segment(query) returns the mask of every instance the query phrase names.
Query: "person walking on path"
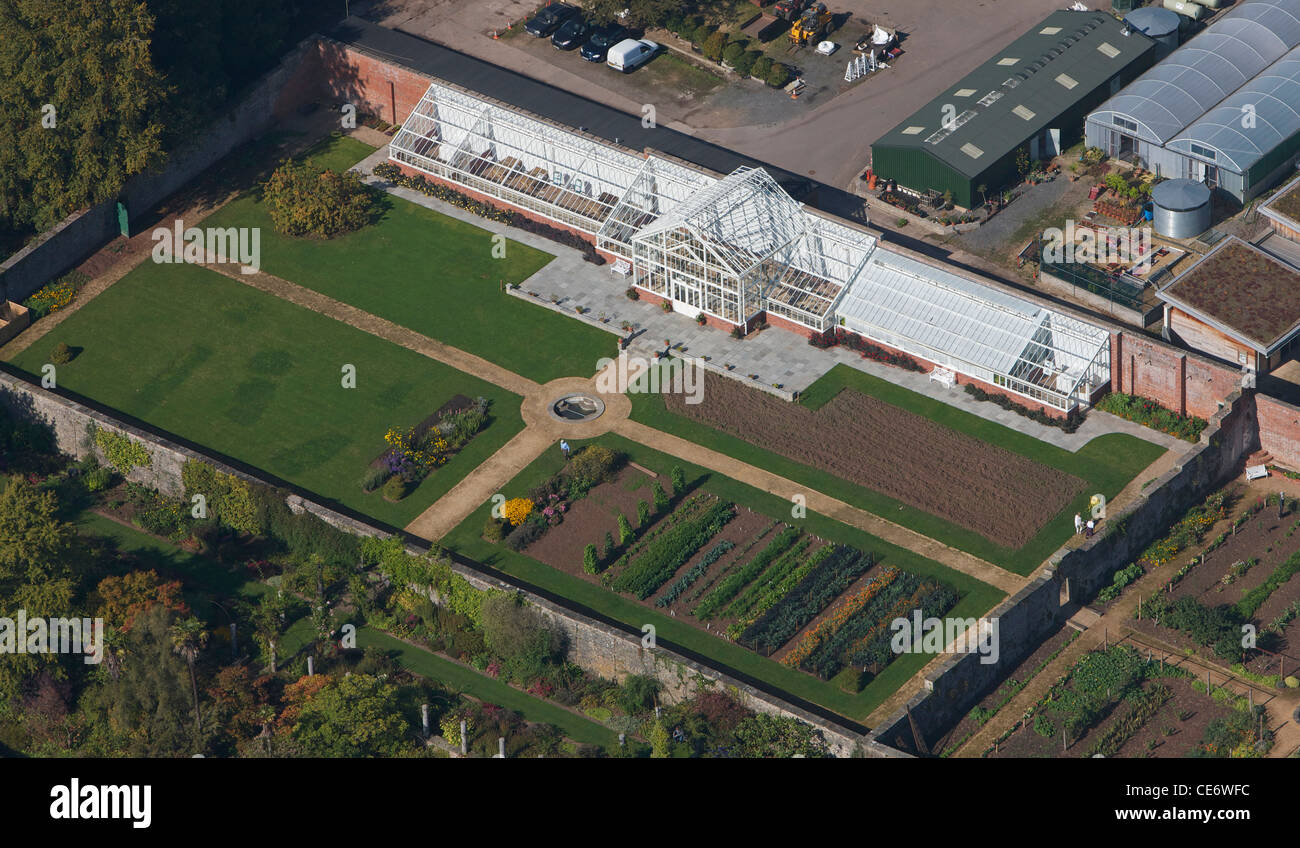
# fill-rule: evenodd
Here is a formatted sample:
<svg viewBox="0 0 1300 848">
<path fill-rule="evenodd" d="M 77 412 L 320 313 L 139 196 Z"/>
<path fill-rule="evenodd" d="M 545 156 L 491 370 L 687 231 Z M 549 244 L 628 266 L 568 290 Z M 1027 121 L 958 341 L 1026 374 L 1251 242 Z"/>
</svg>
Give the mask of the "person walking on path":
<svg viewBox="0 0 1300 848">
<path fill-rule="evenodd" d="M 560 440 L 560 448 L 566 461 L 570 458 L 571 452 L 571 448 L 566 440 Z"/>
<path fill-rule="evenodd" d="M 1084 523 L 1080 514 L 1076 513 L 1074 517 L 1074 525 L 1076 534 L 1082 533 L 1084 528 Z"/>
</svg>

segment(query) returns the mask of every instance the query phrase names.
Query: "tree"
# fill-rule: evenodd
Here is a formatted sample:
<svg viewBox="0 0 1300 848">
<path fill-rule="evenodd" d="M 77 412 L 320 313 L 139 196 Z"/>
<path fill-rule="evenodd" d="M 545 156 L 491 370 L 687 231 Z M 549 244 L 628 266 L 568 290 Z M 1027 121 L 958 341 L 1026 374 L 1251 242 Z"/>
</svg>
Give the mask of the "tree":
<svg viewBox="0 0 1300 848">
<path fill-rule="evenodd" d="M 606 561 L 611 560 L 616 549 L 613 537 L 610 532 L 606 532 L 604 539 L 602 554 L 602 558 Z"/>
<path fill-rule="evenodd" d="M 637 505 L 638 527 L 643 528 L 648 524 L 651 512 L 649 504 L 643 500 L 639 500 Z"/>
<path fill-rule="evenodd" d="M 161 163 L 163 156 L 162 110 L 168 85 L 150 59 L 155 21 L 145 4 L 132 0 L 66 0 L 57 4 L 33 0 L 6 0 L 0 6 L 0 101 L 9 131 L 0 136 L 0 227 L 46 229 L 77 209 L 109 199 L 121 190 L 127 178 Z"/>
<path fill-rule="evenodd" d="M 790 68 L 783 63 L 778 62 L 774 62 L 765 80 L 769 86 L 775 88 L 782 88 L 790 82 L 792 75 Z"/>
<path fill-rule="evenodd" d="M 716 62 L 721 60 L 726 46 L 726 35 L 721 32 L 714 32 L 704 43 L 701 49 L 705 57 Z"/>
<path fill-rule="evenodd" d="M 180 615 L 186 615 L 191 611 L 182 596 L 183 584 L 177 580 L 162 582 L 155 571 L 151 569 L 144 571 L 133 571 L 121 576 L 112 575 L 103 579 L 95 589 L 100 599 L 97 615 L 103 618 L 106 624 L 125 632 L 130 631 L 136 617 L 158 605 L 165 606 Z"/>
<path fill-rule="evenodd" d="M 252 618 L 255 637 L 268 655 L 271 674 L 277 673 L 277 656 L 276 651 L 281 635 L 286 628 L 289 604 L 282 592 L 277 591 L 262 596 L 259 606 L 253 611 Z"/>
<path fill-rule="evenodd" d="M 202 724 L 195 661 L 200 652 L 206 645 L 209 635 L 202 622 L 193 616 L 189 616 L 174 623 L 169 630 L 169 634 L 173 650 L 185 660 L 189 670 L 192 692 L 197 734 L 202 736 Z"/>
<path fill-rule="evenodd" d="M 656 720 L 651 726 L 649 733 L 649 740 L 651 744 L 651 758 L 671 758 L 671 742 L 669 734 L 662 721 Z"/>
<path fill-rule="evenodd" d="M 19 610 L 24 610 L 28 619 L 69 616 L 79 581 L 78 569 L 84 566 L 84 549 L 73 527 L 57 517 L 57 502 L 53 492 L 37 490 L 23 478 L 16 476 L 0 494 L 0 601 L 5 605 L 0 614 L 12 616 Z M 10 650 L 0 657 L 0 695 L 15 696 L 23 679 L 44 666 L 56 666 L 61 655 L 49 653 L 17 653 Z"/>
<path fill-rule="evenodd" d="M 756 714 L 743 720 L 737 727 L 734 734 L 737 745 L 736 756 L 747 758 L 787 758 L 798 754 L 807 757 L 827 757 L 827 749 L 819 731 L 807 724 L 792 717 Z"/>
<path fill-rule="evenodd" d="M 372 675 L 354 673 L 340 679 L 317 675 L 325 682 L 299 703 L 295 720 L 289 730 L 291 737 L 301 746 L 302 752 L 310 756 L 335 758 L 386 757 L 397 756 L 409 747 L 408 738 L 411 728 L 400 707 L 397 686 Z"/>
<path fill-rule="evenodd" d="M 618 516 L 617 522 L 619 533 L 619 545 L 627 545 L 634 537 L 634 532 L 629 521 L 621 512 Z"/>
<path fill-rule="evenodd" d="M 583 561 L 584 571 L 589 574 L 597 574 L 599 571 L 599 565 L 597 549 L 595 544 L 587 544 L 584 550 Z"/>
<path fill-rule="evenodd" d="M 303 161 L 285 160 L 262 186 L 272 220 L 278 232 L 292 236 L 314 236 L 326 239 L 361 228 L 370 220 L 375 197 L 372 189 L 361 181 L 359 174 L 353 171 L 340 172 L 332 170 L 317 171 Z"/>
<path fill-rule="evenodd" d="M 671 471 L 670 476 L 674 496 L 679 496 L 683 494 L 686 487 L 685 474 L 683 468 L 679 465 L 674 465 Z"/>
<path fill-rule="evenodd" d="M 200 740 L 186 719 L 192 696 L 185 691 L 185 665 L 173 649 L 169 633 L 177 615 L 164 607 L 157 606 L 137 618 L 132 631 L 125 639 L 120 666 L 106 675 L 83 695 L 82 700 L 93 725 L 101 729 L 106 755 L 123 755 L 139 757 L 170 756 L 198 749 Z"/>
<path fill-rule="evenodd" d="M 561 635 L 545 622 L 535 609 L 524 604 L 517 595 L 498 592 L 493 592 L 483 599 L 481 614 L 482 629 L 486 646 L 504 660 L 513 677 L 517 679 L 534 676 L 540 672 L 542 666 L 561 657 L 564 645 Z"/>
</svg>

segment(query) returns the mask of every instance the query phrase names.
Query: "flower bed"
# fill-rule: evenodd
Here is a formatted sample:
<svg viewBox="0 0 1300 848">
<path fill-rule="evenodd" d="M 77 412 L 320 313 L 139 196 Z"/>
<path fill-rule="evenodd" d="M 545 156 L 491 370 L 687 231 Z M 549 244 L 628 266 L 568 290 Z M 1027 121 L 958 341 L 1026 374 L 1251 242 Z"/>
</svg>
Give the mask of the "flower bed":
<svg viewBox="0 0 1300 848">
<path fill-rule="evenodd" d="M 964 387 L 965 392 L 978 401 L 990 402 L 1044 425 L 1061 428 L 1065 433 L 1074 433 L 1085 419 L 1084 413 L 1077 407 L 1071 410 L 1063 417 L 1049 415 L 1040 408 L 1031 408 L 1015 401 L 1003 394 L 987 392 L 973 384 L 967 383 Z"/>
<path fill-rule="evenodd" d="M 841 327 L 837 327 L 809 337 L 809 344 L 822 349 L 842 345 L 860 353 L 864 358 L 915 372 L 924 372 L 925 368 L 914 359 L 906 354 L 897 353 L 875 344 Z"/>
<path fill-rule="evenodd" d="M 30 312 L 31 320 L 35 321 L 68 305 L 84 285 L 91 280 L 89 276 L 77 270 L 73 270 L 46 285 L 34 294 L 25 299 L 22 303 Z"/>
<path fill-rule="evenodd" d="M 1101 410 L 1190 442 L 1198 441 L 1202 432 L 1208 424 L 1206 420 L 1196 417 L 1178 414 L 1147 398 L 1118 392 L 1111 392 L 1096 404 L 1096 408 Z"/>
</svg>

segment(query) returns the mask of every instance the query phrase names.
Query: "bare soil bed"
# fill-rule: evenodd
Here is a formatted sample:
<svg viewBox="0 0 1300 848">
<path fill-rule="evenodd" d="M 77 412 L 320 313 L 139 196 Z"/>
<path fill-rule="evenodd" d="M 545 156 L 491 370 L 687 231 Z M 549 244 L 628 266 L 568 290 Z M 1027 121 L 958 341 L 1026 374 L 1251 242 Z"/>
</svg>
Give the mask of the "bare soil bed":
<svg viewBox="0 0 1300 848">
<path fill-rule="evenodd" d="M 618 515 L 623 514 L 635 527 L 638 501 L 652 502 L 651 485 L 653 478 L 634 468 L 627 466 L 620 470 L 615 478 L 592 489 L 586 496 L 573 503 L 565 514 L 563 522 L 547 531 L 541 538 L 527 547 L 524 552 L 531 557 L 560 570 L 595 580 L 593 576 L 583 573 L 583 552 L 587 544 L 593 543 L 600 547 L 607 532 L 618 538 Z"/>
<path fill-rule="evenodd" d="M 713 380 L 701 404 L 687 404 L 682 394 L 666 394 L 668 409 L 799 462 L 843 478 L 978 533 L 998 545 L 1018 549 L 1028 543 L 1048 521 L 1054 517 L 1086 486 L 1083 480 L 847 388 L 815 412 L 728 380 Z"/>
</svg>

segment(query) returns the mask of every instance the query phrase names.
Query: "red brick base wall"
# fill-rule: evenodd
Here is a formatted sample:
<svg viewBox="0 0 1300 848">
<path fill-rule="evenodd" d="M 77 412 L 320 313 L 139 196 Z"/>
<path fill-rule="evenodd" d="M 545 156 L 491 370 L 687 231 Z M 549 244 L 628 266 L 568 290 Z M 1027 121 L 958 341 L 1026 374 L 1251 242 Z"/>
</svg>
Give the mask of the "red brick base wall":
<svg viewBox="0 0 1300 848">
<path fill-rule="evenodd" d="M 773 327 L 796 333 L 806 338 L 810 338 L 817 334 L 812 329 L 805 327 L 780 316 L 765 312 L 761 316 Z"/>
</svg>

